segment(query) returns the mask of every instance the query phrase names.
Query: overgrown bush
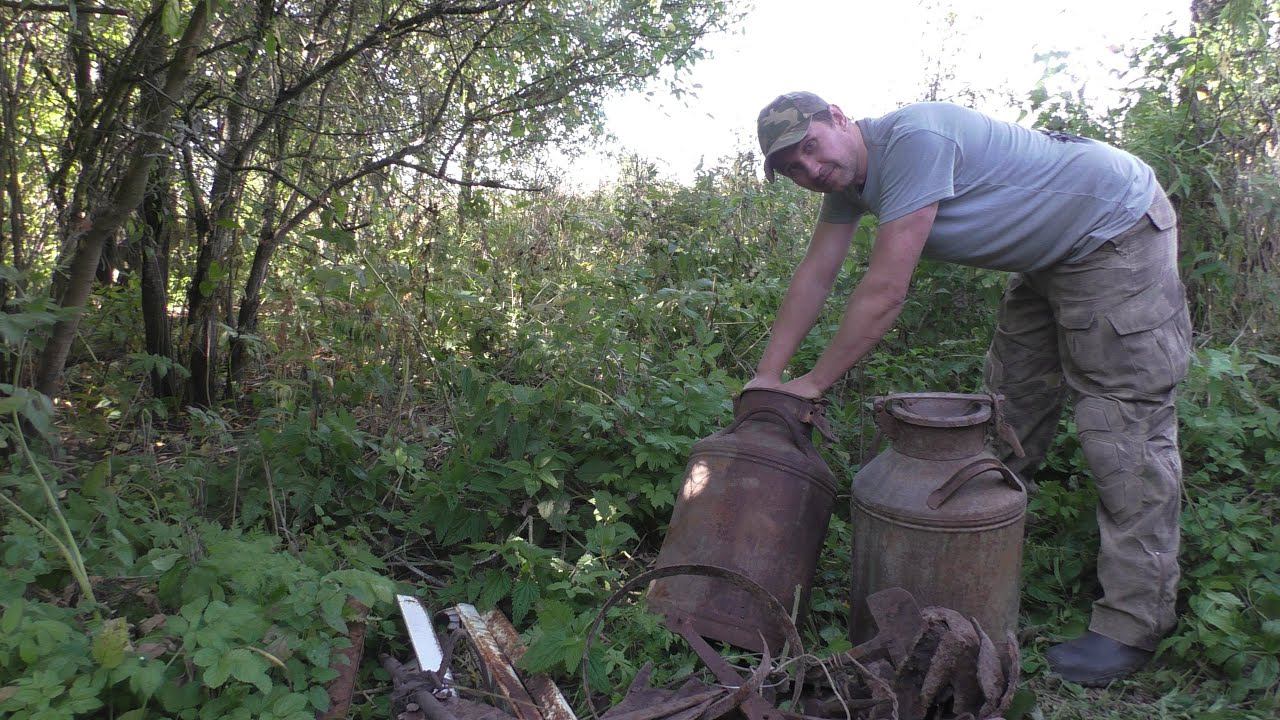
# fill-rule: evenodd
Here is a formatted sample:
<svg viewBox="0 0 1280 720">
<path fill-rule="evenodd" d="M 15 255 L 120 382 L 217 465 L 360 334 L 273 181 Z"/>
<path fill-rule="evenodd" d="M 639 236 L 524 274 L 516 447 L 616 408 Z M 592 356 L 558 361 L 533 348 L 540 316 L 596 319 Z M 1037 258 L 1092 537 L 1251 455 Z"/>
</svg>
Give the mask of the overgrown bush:
<svg viewBox="0 0 1280 720">
<path fill-rule="evenodd" d="M 198 411 L 151 397 L 148 377 L 175 364 L 143 352 L 137 319 L 119 299 L 137 286 L 111 289 L 84 329 L 85 348 L 109 343 L 112 353 L 85 353 L 58 408 L 29 390 L 4 385 L 5 506 L 0 532 L 0 711 L 16 717 L 311 717 L 327 706 L 335 652 L 344 648 L 354 598 L 370 608 L 371 651 L 406 652 L 389 601 L 392 590 L 416 591 L 436 607 L 459 601 L 503 609 L 527 636 L 526 669 L 549 671 L 570 689 L 585 631 L 603 599 L 656 555 L 691 444 L 729 420 L 731 397 L 750 375 L 816 213 L 816 199 L 789 185 L 758 182 L 753 156 L 743 154 L 684 186 L 661 180 L 643 160 L 632 163 L 614 188 L 588 196 L 471 194 L 464 219 L 426 221 L 403 195 L 369 208 L 360 234 L 327 226 L 296 239 L 267 291 L 262 325 L 249 336 L 225 326 L 218 342 L 246 347 L 253 369 L 230 386 L 226 404 Z M 1264 342 L 1278 335 L 1273 312 L 1256 300 L 1268 275 L 1255 263 L 1274 229 L 1274 188 L 1258 173 L 1218 186 L 1220 156 L 1184 142 L 1185 83 L 1207 77 L 1206 47 L 1241 40 L 1224 24 L 1221 37 L 1165 38 L 1142 54 L 1155 84 L 1107 115 L 1040 96 L 1043 116 L 1106 134 L 1149 159 L 1181 203 L 1187 275 L 1196 294 L 1199 348 L 1179 401 L 1186 488 L 1180 625 L 1162 645 L 1157 669 L 1136 681 L 1173 717 L 1267 717 L 1280 693 L 1280 529 L 1280 360 Z M 897 326 L 866 361 L 833 389 L 831 412 L 840 440 L 822 451 L 846 480 L 871 451 L 870 398 L 896 390 L 977 390 L 1002 275 L 925 262 Z M 1084 626 L 1095 586 L 1095 492 L 1066 418 L 1032 501 L 1024 571 L 1024 668 L 1036 678 L 1045 644 Z M 608 617 L 611 631 L 591 658 L 596 687 L 620 691 L 644 659 L 659 661 L 658 678 L 676 677 L 695 666 L 690 653 L 636 606 Z M 850 527 L 842 493 L 820 565 L 805 640 L 813 648 L 844 649 Z M 796 356 L 796 367 L 811 364 L 836 328 L 844 298 L 863 273 L 873 225 L 862 226 L 829 308 Z M 40 298 L 22 297 L 0 319 L 8 359 L 28 357 L 27 333 L 58 320 Z M 358 717 L 385 717 L 385 675 L 367 662 Z M 1243 123 L 1223 104 L 1220 129 L 1247 133 Z M 1274 34 L 1273 16 L 1257 21 Z"/>
</svg>

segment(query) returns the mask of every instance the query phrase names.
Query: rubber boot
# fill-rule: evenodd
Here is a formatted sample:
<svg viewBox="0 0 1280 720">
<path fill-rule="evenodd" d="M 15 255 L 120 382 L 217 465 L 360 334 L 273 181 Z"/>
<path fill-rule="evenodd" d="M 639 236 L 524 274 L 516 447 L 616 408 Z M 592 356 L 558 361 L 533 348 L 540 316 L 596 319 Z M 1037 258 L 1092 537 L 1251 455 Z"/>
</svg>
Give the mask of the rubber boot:
<svg viewBox="0 0 1280 720">
<path fill-rule="evenodd" d="M 1083 636 L 1055 645 L 1046 652 L 1045 656 L 1052 672 L 1065 680 L 1089 687 L 1102 687 L 1115 680 L 1126 677 L 1145 666 L 1153 656 L 1152 652 L 1128 645 L 1088 630 Z"/>
</svg>

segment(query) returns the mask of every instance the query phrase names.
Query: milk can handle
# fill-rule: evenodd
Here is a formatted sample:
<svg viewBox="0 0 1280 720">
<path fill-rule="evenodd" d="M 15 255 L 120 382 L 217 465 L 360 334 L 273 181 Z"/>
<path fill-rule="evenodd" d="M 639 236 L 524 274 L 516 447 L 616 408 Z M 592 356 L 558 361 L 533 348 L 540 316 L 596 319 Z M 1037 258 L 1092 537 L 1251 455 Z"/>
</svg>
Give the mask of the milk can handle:
<svg viewBox="0 0 1280 720">
<path fill-rule="evenodd" d="M 1025 494 L 1027 490 L 1017 476 L 997 459 L 988 457 L 973 462 L 960 469 L 948 480 L 928 496 L 927 505 L 932 509 L 937 510 L 955 494 L 966 483 L 985 472 L 992 471 L 998 471 L 1010 486 Z"/>
<path fill-rule="evenodd" d="M 882 396 L 873 399 L 873 418 L 876 428 L 871 445 L 872 452 L 878 452 L 881 444 L 886 437 L 892 442 L 897 437 L 897 422 L 889 412 L 887 406 L 889 398 Z"/>
<path fill-rule="evenodd" d="M 764 413 L 773 415 L 780 419 L 790 430 L 794 444 L 799 448 L 803 449 L 806 444 L 811 445 L 805 437 L 803 432 L 794 418 L 774 408 L 768 407 L 759 407 L 734 420 L 726 430 L 726 434 L 731 434 L 737 430 L 741 424 L 756 415 Z"/>
<path fill-rule="evenodd" d="M 1016 457 L 1025 458 L 1025 452 L 1014 429 L 1005 420 L 1004 412 L 1005 396 L 999 394 L 989 393 L 993 407 L 994 423 L 997 436 L 1008 445 Z"/>
</svg>

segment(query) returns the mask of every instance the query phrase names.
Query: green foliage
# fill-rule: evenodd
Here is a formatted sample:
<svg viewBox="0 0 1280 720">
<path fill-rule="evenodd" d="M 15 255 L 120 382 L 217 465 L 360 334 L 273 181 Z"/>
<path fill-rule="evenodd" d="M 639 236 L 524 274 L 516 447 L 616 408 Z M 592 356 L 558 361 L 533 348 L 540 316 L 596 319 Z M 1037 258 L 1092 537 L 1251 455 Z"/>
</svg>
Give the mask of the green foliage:
<svg viewBox="0 0 1280 720">
<path fill-rule="evenodd" d="M 337 674 L 331 667 L 332 652 L 346 646 L 351 597 L 374 609 L 391 607 L 393 584 L 378 573 L 342 566 L 332 547 L 352 540 L 311 533 L 302 552 L 289 552 L 275 536 L 224 529 L 191 516 L 183 485 L 190 485 L 186 474 L 161 475 L 162 484 L 147 492 L 137 482 L 155 483 L 154 469 L 105 461 L 79 481 L 61 477 L 67 515 L 78 530 L 96 529 L 85 538 L 83 550 L 100 604 L 111 616 L 101 619 L 91 606 L 67 607 L 66 569 L 51 561 L 45 537 L 31 523 L 7 514 L 0 549 L 9 572 L 0 584 L 0 683 L 0 711 L 31 718 L 68 718 L 109 705 L 118 713 L 151 707 L 174 718 L 310 718 L 329 705 L 325 685 Z M 5 483 L 17 482 L 19 493 L 28 477 L 10 474 Z"/>
<path fill-rule="evenodd" d="M 7 383 L 0 386 L 8 464 L 0 481 L 6 504 L 0 527 L 0 712 L 23 717 L 311 717 L 327 706 L 335 652 L 345 647 L 354 598 L 370 608 L 371 644 L 403 655 L 389 599 L 393 590 L 417 590 L 434 608 L 461 601 L 503 610 L 526 635 L 524 665 L 574 689 L 587 629 L 606 596 L 654 559 L 692 443 L 728 422 L 731 396 L 750 375 L 809 231 L 817 200 L 787 184 L 759 183 L 754 156 L 744 155 L 707 170 L 688 186 L 664 182 L 651 164 L 634 159 L 614 187 L 589 195 L 524 196 L 471 187 L 455 196 L 392 173 L 338 198 L 284 243 L 263 298 L 263 321 L 252 333 L 221 325 L 220 343 L 241 344 L 262 367 L 238 380 L 227 403 L 198 410 L 150 396 L 148 376 L 187 373 L 180 363 L 142 349 L 135 277 L 99 292 L 68 393 L 57 404 L 21 386 L 40 332 L 63 318 L 49 301 L 17 294 L 0 318 Z M 1052 125 L 1119 141 L 1150 160 L 1179 202 L 1200 347 L 1179 403 L 1186 490 L 1180 624 L 1138 686 L 1169 717 L 1240 717 L 1274 710 L 1280 679 L 1280 574 L 1275 523 L 1280 485 L 1280 356 L 1265 351 L 1276 330 L 1266 303 L 1265 238 L 1274 224 L 1277 188 L 1243 148 L 1275 89 L 1258 58 L 1273 57 L 1274 14 L 1243 11 L 1266 3 L 1232 2 L 1229 13 L 1191 38 L 1162 37 L 1135 57 L 1150 79 L 1117 109 L 1084 108 L 1077 94 L 1032 96 L 1032 108 Z M 895 390 L 976 390 L 1003 275 L 925 262 L 894 331 L 831 395 L 838 441 L 822 449 L 838 475 L 848 478 L 871 451 L 870 398 Z M 1064 419 L 1058 444 L 1037 481 L 1025 553 L 1024 668 L 1038 685 L 1044 645 L 1084 627 L 1095 586 L 1095 494 L 1069 420 Z M 620 31 L 600 19 L 611 9 L 646 8 L 632 20 L 651 42 L 623 59 L 649 73 L 673 46 L 659 38 L 669 21 L 687 37 L 706 16 L 669 17 L 678 3 L 602 4 L 591 17 L 569 11 L 580 4 L 519 5 L 529 28 L 548 28 L 562 60 L 582 44 L 608 70 Z M 645 660 L 656 660 L 658 681 L 686 675 L 700 664 L 634 597 L 610 611 L 588 665 L 594 687 L 616 696 Z M 478 139 L 478 170 L 593 125 L 600 92 L 594 85 L 565 104 L 494 113 L 502 133 Z M 842 495 L 819 564 L 804 641 L 820 651 L 844 650 L 851 529 Z M 793 363 L 810 365 L 837 327 L 842 302 L 864 271 L 874 223 L 865 222 L 828 308 Z M 483 76 L 466 98 L 501 98 L 524 81 L 521 62 L 494 41 L 471 56 Z M 266 202 L 256 200 L 214 224 L 245 241 L 261 230 Z M 210 265 L 195 294 L 216 298 L 243 269 L 233 258 Z M 1038 688 L 1043 707 L 1077 707 L 1093 698 L 1072 687 Z M 276 60 L 300 26 L 279 19 L 264 45 Z M 42 443 L 20 455 L 13 415 Z M 503 41 L 523 48 L 535 31 L 503 25 Z M 372 661 L 361 669 L 363 687 L 385 687 L 385 677 Z M 381 697 L 354 709 L 361 718 L 387 715 Z M 397 117 L 420 114 L 401 97 L 386 109 Z M 554 56 L 529 56 L 527 65 L 551 73 Z M 0 279 L 20 288 L 31 277 L 2 268 Z M 303 186 L 322 182 L 293 167 Z"/>
<path fill-rule="evenodd" d="M 1274 355 L 1208 348 L 1198 352 L 1178 403 L 1186 494 L 1181 525 L 1183 540 L 1179 627 L 1159 648 L 1166 662 L 1219 670 L 1204 682 L 1235 703 L 1261 696 L 1273 704 L 1280 677 L 1275 658 L 1280 646 L 1276 621 L 1280 607 L 1280 558 L 1274 552 L 1280 533 L 1273 521 L 1280 508 L 1280 404 L 1280 381 L 1274 371 Z M 1040 476 L 1031 503 L 1032 523 L 1026 551 L 1025 608 L 1030 622 L 1066 636 L 1086 626 L 1089 607 L 1076 600 L 1094 597 L 1098 590 L 1093 571 L 1096 555 L 1096 525 L 1092 511 L 1097 500 L 1070 424 L 1064 421 L 1059 443 L 1062 449 Z M 1030 667 L 1040 668 L 1038 657 L 1031 657 Z"/>
<path fill-rule="evenodd" d="M 1280 4 L 1274 0 L 1234 0 L 1200 4 L 1202 16 L 1190 35 L 1163 34 L 1131 54 L 1133 87 L 1118 107 L 1092 108 L 1083 101 L 1083 88 L 1051 96 L 1042 88 L 1031 96 L 1030 111 L 1037 116 L 1039 124 L 1113 142 L 1147 160 L 1169 193 L 1180 216 L 1181 262 L 1198 330 L 1215 334 L 1238 335 L 1261 347 L 1280 337 L 1280 319 L 1271 300 L 1280 289 L 1273 271 L 1278 252 L 1273 239 L 1280 224 L 1280 195 L 1275 150 L 1280 134 L 1273 111 L 1280 103 Z M 1067 74 L 1067 64 L 1058 56 L 1046 57 L 1046 77 Z"/>
<path fill-rule="evenodd" d="M 59 507 L 77 540 L 98 603 L 83 603 L 48 535 L 22 518 L 6 516 L 0 552 L 13 572 L 0 590 L 6 636 L 0 671 L 0 709 L 61 718 L 103 707 L 165 713 L 172 717 L 303 716 L 324 707 L 333 653 L 344 645 L 351 596 L 386 614 L 392 578 L 427 589 L 434 607 L 460 601 L 503 610 L 526 634 L 525 666 L 573 688 L 586 630 L 604 599 L 656 553 L 691 444 L 728 421 L 730 397 L 749 375 L 814 211 L 811 199 L 784 185 L 761 186 L 744 158 L 685 187 L 663 183 L 638 163 L 612 193 L 536 201 L 494 197 L 482 237 L 463 232 L 432 253 L 428 274 L 393 247 L 360 249 L 362 262 L 302 269 L 283 286 L 297 312 L 273 316 L 260 332 L 276 355 L 273 375 L 248 386 L 245 403 L 135 422 L 152 411 L 138 389 L 158 360 L 137 354 L 111 365 L 98 386 L 110 401 L 78 409 L 70 432 L 80 456 L 56 474 Z M 1180 402 L 1187 483 L 1182 624 L 1162 648 L 1162 664 L 1238 704 L 1274 697 L 1277 606 L 1274 515 L 1280 447 L 1275 355 L 1213 344 L 1200 351 Z M 841 441 L 823 450 L 838 473 L 848 477 L 870 449 L 869 397 L 898 389 L 976 389 L 992 311 L 1003 282 L 1000 275 L 926 263 L 898 325 L 859 371 L 835 389 L 831 411 Z M 1039 483 L 1026 551 L 1025 621 L 1032 636 L 1046 639 L 1084 626 L 1094 581 L 1093 490 L 1068 421 Z M 618 693 L 646 659 L 659 660 L 658 679 L 685 675 L 700 663 L 634 599 L 611 611 L 589 665 L 594 685 Z M 805 643 L 824 652 L 844 649 L 850 527 L 841 501 L 820 561 Z M 28 465 L 16 464 L 4 479 L 6 493 L 54 520 Z M 835 328 L 842 302 L 838 293 L 795 363 L 810 363 Z M 865 227 L 839 286 L 846 293 L 861 274 L 871 227 Z M 1039 639 L 1029 645 L 1024 667 L 1034 675 L 1042 668 Z M 388 619 L 375 643 L 394 646 L 401 631 Z M 356 711 L 367 718 L 383 711 L 369 703 Z"/>
</svg>

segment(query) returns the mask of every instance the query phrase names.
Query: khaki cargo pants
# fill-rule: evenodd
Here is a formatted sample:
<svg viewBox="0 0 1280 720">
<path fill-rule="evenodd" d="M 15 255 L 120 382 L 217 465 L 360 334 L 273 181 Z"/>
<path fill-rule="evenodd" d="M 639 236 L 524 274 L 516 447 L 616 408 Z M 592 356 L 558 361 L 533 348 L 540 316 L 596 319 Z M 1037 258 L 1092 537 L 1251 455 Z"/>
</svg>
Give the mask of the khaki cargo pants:
<svg viewBox="0 0 1280 720">
<path fill-rule="evenodd" d="M 1097 573 L 1105 595 L 1094 603 L 1090 630 L 1121 642 L 1149 650 L 1174 627 L 1178 566 L 1181 473 L 1173 392 L 1188 368 L 1191 330 L 1184 290 L 1176 268 L 1177 237 L 1174 212 L 1164 192 L 1160 193 L 1140 222 L 1079 261 L 1059 264 L 1046 270 L 1011 276 L 1001 304 L 998 327 L 987 357 L 985 380 L 989 389 L 1007 396 L 1006 414 L 1026 451 L 1026 458 L 1005 458 L 1010 469 L 1029 480 L 1051 445 L 1064 399 L 1071 396 L 1081 446 L 1101 499 L 1096 513 L 1101 536 Z"/>
</svg>

